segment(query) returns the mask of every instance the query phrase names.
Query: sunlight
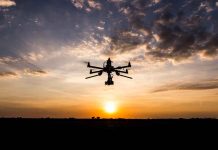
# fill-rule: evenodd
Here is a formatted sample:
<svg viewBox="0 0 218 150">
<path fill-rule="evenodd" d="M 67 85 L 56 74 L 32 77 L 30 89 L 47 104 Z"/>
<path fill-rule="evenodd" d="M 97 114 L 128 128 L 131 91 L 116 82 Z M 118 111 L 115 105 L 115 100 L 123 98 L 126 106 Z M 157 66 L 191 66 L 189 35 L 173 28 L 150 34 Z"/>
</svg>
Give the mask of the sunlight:
<svg viewBox="0 0 218 150">
<path fill-rule="evenodd" d="M 115 113 L 117 111 L 117 107 L 115 103 L 111 101 L 109 102 L 107 102 L 104 104 L 104 108 L 105 112 L 109 113 L 110 114 Z"/>
</svg>

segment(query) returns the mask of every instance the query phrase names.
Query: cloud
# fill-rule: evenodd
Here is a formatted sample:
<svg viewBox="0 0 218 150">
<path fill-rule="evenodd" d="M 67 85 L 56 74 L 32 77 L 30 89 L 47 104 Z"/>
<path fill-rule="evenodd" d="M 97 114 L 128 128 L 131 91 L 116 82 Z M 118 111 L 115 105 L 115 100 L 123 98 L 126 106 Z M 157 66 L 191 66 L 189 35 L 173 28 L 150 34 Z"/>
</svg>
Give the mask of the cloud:
<svg viewBox="0 0 218 150">
<path fill-rule="evenodd" d="M 91 51 L 97 56 L 104 57 L 111 55 L 117 56 L 129 53 L 133 59 L 140 57 L 140 61 L 151 59 L 153 61 L 166 61 L 170 60 L 183 61 L 193 56 L 199 56 L 199 53 L 204 56 L 214 58 L 217 56 L 217 43 L 218 31 L 215 29 L 218 24 L 218 7 L 216 7 L 214 2 L 203 3 L 203 0 L 196 2 L 192 0 L 188 1 L 178 1 L 180 2 L 165 0 L 135 0 L 131 1 L 119 0 L 109 0 L 105 1 L 95 0 L 77 0 L 61 1 L 57 0 L 51 4 L 46 1 L 34 1 L 30 2 L 21 2 L 14 12 L 7 12 L 0 14 L 0 29 L 3 25 L 5 30 L 1 30 L 0 43 L 0 64 L 4 64 L 22 70 L 29 68 L 36 70 L 40 70 L 32 62 L 43 64 L 54 51 L 62 53 L 61 48 L 72 44 L 72 50 L 76 57 L 90 57 L 86 55 Z M 27 62 L 20 58 L 9 54 L 1 54 L 10 50 L 20 55 L 30 62 Z M 34 7 L 32 4 L 42 5 L 42 8 Z M 13 57 L 7 61 L 5 55 Z M 42 25 L 40 26 L 35 23 L 37 19 Z M 83 48 L 83 51 L 76 47 L 79 46 Z M 55 18 L 59 18 L 61 21 L 55 21 Z M 45 54 L 41 54 L 40 51 L 46 51 Z M 20 14 L 15 12 L 20 10 Z M 139 48 L 142 50 L 137 53 Z M 80 53 L 82 55 L 75 55 Z"/>
<path fill-rule="evenodd" d="M 47 74 L 47 72 L 42 70 L 35 70 L 25 69 L 24 72 L 25 75 L 38 76 L 42 76 Z"/>
<path fill-rule="evenodd" d="M 126 24 L 128 26 L 121 25 L 121 27 L 120 28 L 116 27 L 116 29 L 112 30 L 112 34 L 110 36 L 111 41 L 110 46 L 111 50 L 106 53 L 103 54 L 114 54 L 114 55 L 118 54 L 132 51 L 143 45 L 147 45 L 147 44 L 151 37 L 151 28 L 146 23 L 145 16 L 146 18 L 146 6 L 149 5 L 150 1 L 146 1 L 136 0 L 135 1 L 127 2 L 123 1 L 119 6 L 119 12 L 123 14 L 126 18 L 119 22 Z"/>
<path fill-rule="evenodd" d="M 6 69 L 14 70 L 24 74 L 27 75 L 39 76 L 47 74 L 47 72 L 41 69 L 41 68 L 34 64 L 28 61 L 20 56 L 16 55 L 18 56 L 10 57 L 12 56 L 4 57 L 0 57 L 0 63 L 1 67 L 5 68 Z M 13 76 L 18 75 L 12 72 L 6 72 L 6 74 L 4 73 L 1 75 L 12 75 L 10 76 L 15 75 Z M 30 58 L 32 58 L 31 56 Z"/>
<path fill-rule="evenodd" d="M 158 59 L 170 59 L 181 60 L 186 59 L 203 51 L 205 55 L 213 57 L 213 56 L 217 55 L 218 44 L 215 42 L 218 38 L 218 32 L 212 29 L 212 31 L 209 30 L 209 25 L 205 25 L 204 23 L 207 19 L 198 15 L 191 14 L 189 20 L 183 13 L 185 12 L 178 12 L 176 15 L 171 12 L 167 10 L 160 15 L 159 19 L 155 20 L 155 27 L 157 30 L 156 35 L 159 35 L 159 40 L 156 42 L 154 47 L 147 54 L 152 56 Z M 212 25 L 214 23 L 211 23 L 211 27 Z"/>
<path fill-rule="evenodd" d="M 97 0 L 71 0 L 72 4 L 77 8 L 79 9 L 83 9 L 87 12 L 91 12 L 93 9 L 97 10 L 101 10 L 102 8 L 102 7 L 101 3 L 96 1 Z"/>
<path fill-rule="evenodd" d="M 18 76 L 18 74 L 14 72 L 8 71 L 4 71 L 6 72 L 0 72 L 0 78 L 4 78 L 7 77 L 5 78 L 10 77 L 14 77 Z"/>
<path fill-rule="evenodd" d="M 5 56 L 7 57 L 0 57 L 0 64 L 7 65 L 9 67 L 19 69 L 28 68 L 35 69 L 39 69 L 39 67 L 34 64 L 33 64 L 19 56 L 13 56 L 15 57 L 9 56 Z"/>
<path fill-rule="evenodd" d="M 101 3 L 97 2 L 94 0 L 88 0 L 87 2 L 89 6 L 89 7 L 100 10 L 102 9 Z"/>
<path fill-rule="evenodd" d="M 39 76 L 46 75 L 47 73 L 47 72 L 43 70 L 35 64 L 31 63 L 25 59 L 24 59 L 21 57 L 13 57 L 10 56 L 6 57 L 0 57 L 0 66 L 4 68 L 4 69 L 8 69 L 16 71 L 24 74 L 27 75 Z M 10 72 L 0 72 L 0 76 L 16 76 L 17 74 L 18 73 Z"/>
<path fill-rule="evenodd" d="M 161 92 L 175 90 L 202 90 L 217 89 L 218 87 L 218 79 L 213 79 L 209 80 L 205 80 L 196 82 L 182 83 L 178 83 L 168 84 L 157 88 L 151 91 L 154 92 Z"/>
<path fill-rule="evenodd" d="M 96 27 L 96 28 L 101 31 L 104 30 L 104 27 L 101 27 L 100 26 Z"/>
<path fill-rule="evenodd" d="M 11 57 L 12 56 L 8 56 L 6 57 L 0 57 L 0 64 L 8 64 L 8 65 L 13 63 L 17 63 L 19 60 L 19 59 Z"/>
<path fill-rule="evenodd" d="M 82 9 L 84 6 L 84 0 L 71 0 L 72 4 L 77 8 Z"/>
<path fill-rule="evenodd" d="M 153 3 L 157 3 L 155 4 L 160 3 L 161 0 L 153 0 Z"/>
<path fill-rule="evenodd" d="M 196 3 L 196 0 L 183 1 L 178 4 L 173 1 L 160 0 L 151 0 L 147 1 L 139 0 L 128 2 L 118 3 L 119 11 L 127 18 L 127 26 L 122 25 L 120 29 L 112 30 L 113 34 L 111 34 L 111 52 L 117 54 L 135 50 L 139 46 L 143 44 L 147 45 L 145 52 L 146 57 L 154 60 L 163 61 L 170 60 L 181 61 L 187 59 L 200 53 L 206 56 L 213 58 L 218 55 L 218 45 L 216 41 L 218 40 L 218 32 L 215 28 L 218 24 L 217 20 L 218 16 L 218 10 L 215 1 L 206 1 L 202 0 Z M 128 34 L 122 34 L 125 33 L 131 33 L 138 34 L 138 36 L 134 37 Z"/>
<path fill-rule="evenodd" d="M 118 3 L 124 2 L 124 0 L 108 0 L 109 2 Z"/>
<path fill-rule="evenodd" d="M 139 33 L 135 33 L 131 31 L 126 30 L 120 31 L 118 31 L 115 35 L 110 37 L 110 51 L 108 51 L 108 54 L 112 54 L 128 52 L 135 49 L 139 46 L 144 44 L 145 42 L 145 41 L 142 37 L 143 35 Z"/>
<path fill-rule="evenodd" d="M 7 7 L 16 6 L 16 3 L 12 0 L 0 0 L 0 7 Z"/>
<path fill-rule="evenodd" d="M 35 62 L 41 60 L 39 59 L 43 59 L 46 55 L 44 51 L 39 52 L 35 53 L 37 52 L 30 52 L 26 54 L 28 55 L 24 56 L 25 59 L 30 60 Z"/>
</svg>

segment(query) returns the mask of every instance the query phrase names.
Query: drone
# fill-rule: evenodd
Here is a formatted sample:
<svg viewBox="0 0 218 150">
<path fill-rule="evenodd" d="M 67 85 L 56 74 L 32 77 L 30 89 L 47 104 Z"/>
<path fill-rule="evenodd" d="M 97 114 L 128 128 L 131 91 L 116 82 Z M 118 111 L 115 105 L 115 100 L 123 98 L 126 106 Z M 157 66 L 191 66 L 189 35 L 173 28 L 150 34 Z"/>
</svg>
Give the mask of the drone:
<svg viewBox="0 0 218 150">
<path fill-rule="evenodd" d="M 99 67 L 90 65 L 90 62 L 88 62 L 87 67 L 89 68 L 93 68 L 91 69 L 90 70 L 90 74 L 94 74 L 96 75 L 91 76 L 84 78 L 87 79 L 95 77 L 100 76 L 101 76 L 103 72 L 107 73 L 108 77 L 107 81 L 105 81 L 105 85 L 113 85 L 114 83 L 112 79 L 113 78 L 113 74 L 111 73 L 115 72 L 117 76 L 119 76 L 127 78 L 132 79 L 132 77 L 126 76 L 120 73 L 128 74 L 128 69 L 127 69 L 124 71 L 123 71 L 125 68 L 130 68 L 131 67 L 131 63 L 129 61 L 128 65 L 124 66 L 120 66 L 116 67 L 112 66 L 112 62 L 110 58 L 108 58 L 108 60 L 103 63 L 103 67 Z M 98 69 L 96 70 L 92 71 L 94 70 L 92 69 Z M 98 73 L 96 74 L 94 73 Z"/>
</svg>

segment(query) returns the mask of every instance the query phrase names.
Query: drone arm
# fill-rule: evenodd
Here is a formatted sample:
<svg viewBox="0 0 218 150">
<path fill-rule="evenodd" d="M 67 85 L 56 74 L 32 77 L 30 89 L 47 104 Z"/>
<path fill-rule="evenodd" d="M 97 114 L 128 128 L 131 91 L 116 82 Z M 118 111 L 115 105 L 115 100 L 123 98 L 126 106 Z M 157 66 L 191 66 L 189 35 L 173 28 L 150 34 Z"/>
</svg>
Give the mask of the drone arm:
<svg viewBox="0 0 218 150">
<path fill-rule="evenodd" d="M 115 70 L 117 71 L 115 72 L 122 73 L 128 74 L 128 70 L 126 68 L 126 71 Z"/>
<path fill-rule="evenodd" d="M 120 74 L 119 76 L 125 77 L 131 79 L 132 79 L 134 78 L 123 75 Z"/>
<path fill-rule="evenodd" d="M 103 69 L 103 68 L 95 66 L 88 66 L 89 68 L 102 69 Z"/>
<path fill-rule="evenodd" d="M 119 66 L 114 69 L 121 69 L 131 67 L 131 63 L 129 62 L 127 66 Z"/>
<path fill-rule="evenodd" d="M 94 78 L 92 77 L 101 76 L 99 75 L 94 75 L 92 76 L 87 77 L 84 79 Z"/>
<path fill-rule="evenodd" d="M 101 75 L 102 71 L 103 70 L 96 71 L 92 71 L 92 68 L 90 71 L 90 74 L 96 73 L 100 73 Z"/>
<path fill-rule="evenodd" d="M 121 69 L 129 67 L 127 66 L 119 66 L 114 69 Z"/>
<path fill-rule="evenodd" d="M 95 66 L 91 66 L 89 62 L 88 61 L 87 67 L 89 68 L 102 69 L 103 69 L 103 68 Z"/>
</svg>

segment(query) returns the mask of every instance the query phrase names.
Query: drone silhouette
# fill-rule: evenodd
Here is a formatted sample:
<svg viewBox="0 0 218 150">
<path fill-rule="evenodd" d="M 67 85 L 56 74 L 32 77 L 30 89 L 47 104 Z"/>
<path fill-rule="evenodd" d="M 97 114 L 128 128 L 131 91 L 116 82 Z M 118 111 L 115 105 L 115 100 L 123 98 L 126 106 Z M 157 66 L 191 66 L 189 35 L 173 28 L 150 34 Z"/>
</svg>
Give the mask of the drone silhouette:
<svg viewBox="0 0 218 150">
<path fill-rule="evenodd" d="M 91 66 L 89 61 L 88 63 L 87 66 L 89 68 L 93 68 L 93 69 L 90 69 L 90 74 L 93 74 L 98 73 L 95 75 L 84 78 L 87 79 L 99 76 L 101 76 L 103 72 L 106 72 L 108 76 L 108 78 L 106 82 L 105 80 L 105 85 L 113 85 L 114 83 L 112 79 L 113 78 L 113 74 L 111 73 L 115 72 L 117 76 L 120 76 L 125 77 L 131 79 L 133 78 L 131 77 L 120 74 L 123 73 L 128 74 L 128 69 L 127 69 L 124 71 L 120 70 L 125 68 L 129 68 L 131 67 L 131 63 L 129 61 L 128 65 L 124 66 L 120 66 L 116 67 L 112 66 L 112 62 L 110 58 L 109 57 L 107 61 L 103 63 L 103 67 Z M 98 69 L 97 71 L 93 71 L 93 70 L 94 69 Z"/>
</svg>

